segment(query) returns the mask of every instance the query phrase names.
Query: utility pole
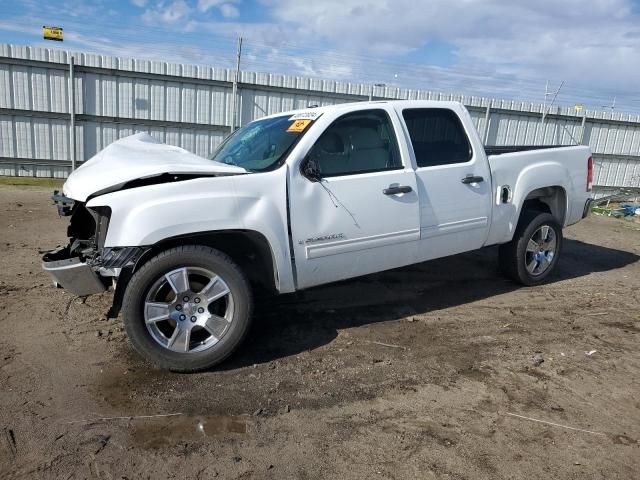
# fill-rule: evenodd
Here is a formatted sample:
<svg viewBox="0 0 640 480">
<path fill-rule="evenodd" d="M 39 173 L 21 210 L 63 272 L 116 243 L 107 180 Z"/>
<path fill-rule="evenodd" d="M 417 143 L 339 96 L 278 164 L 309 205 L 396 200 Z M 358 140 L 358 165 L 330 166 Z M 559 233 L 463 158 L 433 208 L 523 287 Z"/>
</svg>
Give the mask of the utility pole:
<svg viewBox="0 0 640 480">
<path fill-rule="evenodd" d="M 76 170 L 75 139 L 75 96 L 74 63 L 74 58 L 71 54 L 69 57 L 69 111 L 70 115 L 69 132 L 69 148 L 71 164 L 71 171 Z"/>
<path fill-rule="evenodd" d="M 550 113 L 551 108 L 555 102 L 556 99 L 565 82 L 564 80 L 563 80 L 558 88 L 555 92 L 549 92 L 548 89 L 548 81 L 547 83 L 545 91 L 545 99 L 542 116 L 541 120 L 541 124 L 544 124 L 548 109 Z M 548 95 L 553 95 L 553 98 L 550 104 L 549 103 L 549 107 L 547 110 L 546 100 Z"/>
<path fill-rule="evenodd" d="M 237 98 L 238 86 L 240 74 L 240 68 L 242 45 L 242 37 L 238 37 L 237 48 L 237 54 L 236 69 L 233 82 L 232 93 L 232 101 L 231 122 L 231 126 L 230 131 L 232 134 L 235 130 L 236 126 L 237 104 L 238 106 Z"/>
<path fill-rule="evenodd" d="M 541 144 L 544 143 L 545 129 L 544 124 L 548 110 L 549 112 L 554 104 L 556 99 L 562 88 L 565 82 L 564 79 L 558 88 L 555 92 L 549 92 L 548 87 L 549 89 L 549 82 L 547 81 L 545 92 L 545 99 L 540 125 L 542 131 L 541 134 Z M 552 100 L 547 109 L 547 96 L 553 95 Z"/>
<path fill-rule="evenodd" d="M 601 108 L 611 109 L 612 114 L 615 109 L 616 105 L 616 101 L 617 97 L 615 96 L 614 95 L 613 101 L 611 105 L 602 105 Z"/>
<path fill-rule="evenodd" d="M 493 101 L 491 100 L 490 99 L 489 104 L 486 108 L 484 122 L 484 128 L 482 138 L 483 144 L 486 146 L 488 142 L 490 122 L 491 118 L 491 108 Z"/>
<path fill-rule="evenodd" d="M 586 109 L 585 109 L 581 120 L 580 139 L 580 144 L 583 145 L 584 143 L 585 138 L 586 118 Z"/>
<path fill-rule="evenodd" d="M 549 86 L 549 82 L 548 79 L 545 85 L 545 90 L 543 106 L 542 121 L 541 123 L 544 123 L 545 114 L 546 110 L 546 106 L 547 100 L 549 93 L 548 94 Z"/>
</svg>

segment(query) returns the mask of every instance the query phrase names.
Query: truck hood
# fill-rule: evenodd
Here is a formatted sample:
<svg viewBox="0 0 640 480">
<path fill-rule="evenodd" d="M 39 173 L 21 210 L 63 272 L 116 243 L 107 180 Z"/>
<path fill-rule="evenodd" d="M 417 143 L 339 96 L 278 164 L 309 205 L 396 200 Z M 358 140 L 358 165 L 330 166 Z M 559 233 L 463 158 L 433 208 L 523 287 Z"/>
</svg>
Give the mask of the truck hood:
<svg viewBox="0 0 640 480">
<path fill-rule="evenodd" d="M 145 133 L 139 133 L 113 142 L 70 174 L 63 187 L 64 195 L 74 200 L 84 202 L 91 196 L 98 193 L 117 190 L 131 181 L 150 179 L 164 175 L 213 176 L 240 174 L 248 172 L 243 168 L 205 159 L 181 148 L 164 144 Z"/>
</svg>

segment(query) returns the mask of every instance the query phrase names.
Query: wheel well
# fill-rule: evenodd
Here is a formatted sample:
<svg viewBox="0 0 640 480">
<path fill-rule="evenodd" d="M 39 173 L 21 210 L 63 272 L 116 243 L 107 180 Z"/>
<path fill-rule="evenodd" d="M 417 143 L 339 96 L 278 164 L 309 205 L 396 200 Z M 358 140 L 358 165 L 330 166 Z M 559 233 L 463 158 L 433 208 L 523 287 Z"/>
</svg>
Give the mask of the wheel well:
<svg viewBox="0 0 640 480">
<path fill-rule="evenodd" d="M 169 238 L 161 241 L 152 246 L 139 260 L 135 266 L 135 270 L 139 269 L 146 262 L 160 252 L 180 245 L 205 245 L 216 249 L 226 254 L 234 260 L 247 276 L 252 285 L 260 287 L 272 292 L 277 292 L 277 273 L 271 249 L 267 240 L 263 235 L 254 231 L 233 230 L 217 232 L 205 232 Z"/>
<path fill-rule="evenodd" d="M 112 306 L 107 314 L 108 318 L 116 318 L 120 311 L 125 291 L 131 278 L 136 271 L 149 260 L 162 251 L 178 246 L 193 244 L 210 246 L 230 256 L 239 266 L 247 276 L 253 287 L 258 287 L 269 293 L 274 293 L 278 291 L 278 284 L 277 271 L 270 246 L 266 238 L 259 232 L 240 230 L 217 232 L 205 232 L 174 237 L 163 240 L 150 247 L 138 260 L 134 268 L 128 267 L 123 269 L 117 282 Z"/>
<path fill-rule="evenodd" d="M 521 210 L 520 217 L 524 211 L 536 211 L 548 213 L 554 216 L 556 220 L 561 226 L 564 225 L 567 204 L 566 193 L 563 187 L 556 186 L 536 189 L 529 193 L 525 199 Z"/>
</svg>

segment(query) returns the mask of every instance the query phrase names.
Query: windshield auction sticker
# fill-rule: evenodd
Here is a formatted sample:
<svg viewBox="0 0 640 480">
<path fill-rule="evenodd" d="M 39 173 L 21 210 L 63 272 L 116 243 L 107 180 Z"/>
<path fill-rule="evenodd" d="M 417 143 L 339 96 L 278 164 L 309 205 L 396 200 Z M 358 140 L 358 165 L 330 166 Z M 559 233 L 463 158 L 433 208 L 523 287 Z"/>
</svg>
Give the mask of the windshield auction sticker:
<svg viewBox="0 0 640 480">
<path fill-rule="evenodd" d="M 290 121 L 297 120 L 307 119 L 308 120 L 316 120 L 322 113 L 323 112 L 311 111 L 308 111 L 304 112 L 296 113 L 289 118 Z"/>
<path fill-rule="evenodd" d="M 305 130 L 305 128 L 313 121 L 310 119 L 299 119 L 301 120 L 296 120 L 288 127 L 287 132 L 290 132 L 299 133 Z"/>
</svg>

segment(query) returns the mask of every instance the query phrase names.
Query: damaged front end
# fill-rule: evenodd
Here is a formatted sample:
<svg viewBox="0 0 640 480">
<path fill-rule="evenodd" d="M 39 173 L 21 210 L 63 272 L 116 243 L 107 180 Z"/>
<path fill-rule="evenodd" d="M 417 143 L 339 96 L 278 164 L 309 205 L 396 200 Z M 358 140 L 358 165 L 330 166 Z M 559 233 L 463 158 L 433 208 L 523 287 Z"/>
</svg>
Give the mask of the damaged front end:
<svg viewBox="0 0 640 480">
<path fill-rule="evenodd" d="M 84 296 L 105 291 L 113 281 L 113 277 L 118 277 L 122 268 L 133 266 L 143 251 L 139 248 L 103 248 L 111 212 L 110 207 L 97 207 L 87 208 L 85 203 L 71 200 L 56 190 L 52 197 L 60 215 L 70 217 L 67 233 L 69 244 L 46 253 L 43 257 L 43 269 L 51 274 L 55 285 L 64 289 L 75 295 Z"/>
</svg>

